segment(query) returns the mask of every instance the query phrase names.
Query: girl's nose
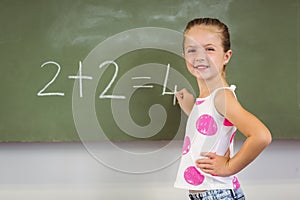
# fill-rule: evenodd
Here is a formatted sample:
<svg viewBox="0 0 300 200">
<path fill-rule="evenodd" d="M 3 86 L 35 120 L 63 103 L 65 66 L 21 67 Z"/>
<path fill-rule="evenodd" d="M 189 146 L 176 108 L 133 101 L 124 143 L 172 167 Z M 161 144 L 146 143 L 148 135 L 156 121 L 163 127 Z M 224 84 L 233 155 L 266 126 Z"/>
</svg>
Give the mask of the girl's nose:
<svg viewBox="0 0 300 200">
<path fill-rule="evenodd" d="M 205 57 L 202 55 L 203 56 L 199 55 L 198 55 L 195 60 L 197 62 L 204 62 L 205 61 Z"/>
<path fill-rule="evenodd" d="M 200 62 L 204 62 L 206 59 L 206 53 L 204 49 L 203 48 L 199 48 L 198 52 L 197 50 L 197 54 L 195 60 L 195 61 Z"/>
</svg>

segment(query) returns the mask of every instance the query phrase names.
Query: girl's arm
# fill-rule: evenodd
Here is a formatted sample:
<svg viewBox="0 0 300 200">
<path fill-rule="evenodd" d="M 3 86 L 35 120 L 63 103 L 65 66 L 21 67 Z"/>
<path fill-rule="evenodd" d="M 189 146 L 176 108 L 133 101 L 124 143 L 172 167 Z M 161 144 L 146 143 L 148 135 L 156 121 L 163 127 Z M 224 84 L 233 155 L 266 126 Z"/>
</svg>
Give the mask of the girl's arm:
<svg viewBox="0 0 300 200">
<path fill-rule="evenodd" d="M 215 104 L 218 112 L 227 118 L 230 122 L 234 124 L 240 132 L 246 136 L 246 139 L 239 151 L 231 158 L 224 156 L 219 156 L 212 153 L 205 153 L 201 154 L 211 158 L 209 159 L 200 159 L 196 161 L 197 166 L 202 170 L 207 173 L 220 176 L 229 176 L 237 173 L 243 169 L 255 159 L 270 143 L 272 139 L 270 133 L 268 129 L 259 119 L 249 112 L 244 109 L 239 103 L 235 97 L 232 92 L 227 90 L 228 91 L 220 92 L 216 95 Z"/>
<path fill-rule="evenodd" d="M 179 104 L 181 108 L 185 113 L 188 117 L 193 107 L 194 103 L 194 96 L 185 89 L 183 89 L 179 91 L 175 94 Z"/>
</svg>

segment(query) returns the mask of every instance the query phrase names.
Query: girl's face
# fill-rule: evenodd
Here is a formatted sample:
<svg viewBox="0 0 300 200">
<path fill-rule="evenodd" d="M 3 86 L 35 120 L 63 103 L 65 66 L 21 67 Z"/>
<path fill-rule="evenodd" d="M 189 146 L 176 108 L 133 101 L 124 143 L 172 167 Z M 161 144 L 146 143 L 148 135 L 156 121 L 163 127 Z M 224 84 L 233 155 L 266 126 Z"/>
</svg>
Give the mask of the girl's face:
<svg viewBox="0 0 300 200">
<path fill-rule="evenodd" d="M 209 80 L 223 74 L 224 67 L 229 61 L 232 53 L 231 49 L 224 53 L 224 49 L 222 45 L 222 40 L 220 34 L 216 28 L 212 26 L 205 26 L 199 25 L 193 27 L 185 33 L 184 48 L 184 56 L 186 61 L 186 65 L 191 74 L 195 76 L 198 80 Z"/>
</svg>

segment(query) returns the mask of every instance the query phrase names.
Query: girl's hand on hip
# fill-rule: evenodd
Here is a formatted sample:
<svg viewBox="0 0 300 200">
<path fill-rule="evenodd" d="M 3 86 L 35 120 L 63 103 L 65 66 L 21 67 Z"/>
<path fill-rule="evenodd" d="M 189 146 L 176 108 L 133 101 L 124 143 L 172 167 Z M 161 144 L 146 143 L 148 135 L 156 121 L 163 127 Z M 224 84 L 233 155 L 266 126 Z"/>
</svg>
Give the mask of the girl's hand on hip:
<svg viewBox="0 0 300 200">
<path fill-rule="evenodd" d="M 223 177 L 232 175 L 230 168 L 230 158 L 228 153 L 227 152 L 225 156 L 220 156 L 215 153 L 207 152 L 202 152 L 201 155 L 202 156 L 206 157 L 201 159 L 196 160 L 196 166 L 202 170 L 204 172 L 208 174 L 210 174 L 214 176 L 221 176 Z"/>
</svg>

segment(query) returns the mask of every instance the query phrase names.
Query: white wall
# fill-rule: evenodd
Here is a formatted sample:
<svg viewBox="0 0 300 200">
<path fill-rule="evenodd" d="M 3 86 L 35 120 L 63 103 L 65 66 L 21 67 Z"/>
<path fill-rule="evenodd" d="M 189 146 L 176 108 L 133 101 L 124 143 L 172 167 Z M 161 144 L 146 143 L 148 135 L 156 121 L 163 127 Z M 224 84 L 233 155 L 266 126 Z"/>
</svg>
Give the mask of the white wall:
<svg viewBox="0 0 300 200">
<path fill-rule="evenodd" d="M 130 174 L 117 171 L 103 165 L 90 155 L 81 143 L 2 143 L 0 146 L 0 199 L 9 200 L 36 200 L 69 200 L 67 199 L 78 200 L 80 199 L 89 200 L 143 199 L 148 200 L 173 199 L 171 200 L 187 199 L 187 191 L 173 188 L 173 184 L 179 162 L 177 161 L 171 165 L 155 172 L 142 174 Z M 257 160 L 240 173 L 239 178 L 248 200 L 257 200 L 300 199 L 300 164 L 300 140 L 274 141 Z M 150 147 L 146 145 L 141 144 L 132 147 L 141 151 Z M 130 164 L 134 164 L 124 158 L 120 158 L 120 162 L 127 162 Z M 110 155 L 111 149 L 106 149 L 103 153 Z M 151 143 L 151 146 L 158 146 L 162 144 Z M 177 150 L 170 148 L 170 153 Z M 236 148 L 238 149 L 241 144 L 237 143 Z M 178 146 L 173 148 L 182 148 Z M 151 165 L 150 159 L 148 164 Z"/>
</svg>

